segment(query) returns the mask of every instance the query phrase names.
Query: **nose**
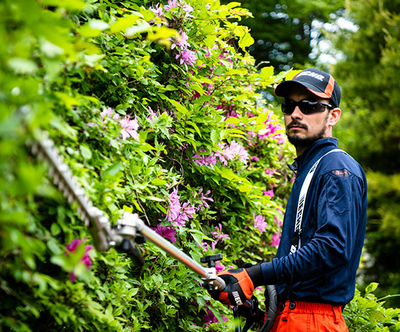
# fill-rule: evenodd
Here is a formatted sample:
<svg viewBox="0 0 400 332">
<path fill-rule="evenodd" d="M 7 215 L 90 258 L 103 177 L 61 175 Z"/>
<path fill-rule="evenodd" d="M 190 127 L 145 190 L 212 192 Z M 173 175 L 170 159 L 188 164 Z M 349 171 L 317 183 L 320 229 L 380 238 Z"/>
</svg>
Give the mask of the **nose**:
<svg viewBox="0 0 400 332">
<path fill-rule="evenodd" d="M 303 116 L 303 114 L 300 109 L 299 106 L 296 105 L 296 106 L 292 114 L 291 113 L 291 118 L 294 119 L 301 119 Z"/>
</svg>

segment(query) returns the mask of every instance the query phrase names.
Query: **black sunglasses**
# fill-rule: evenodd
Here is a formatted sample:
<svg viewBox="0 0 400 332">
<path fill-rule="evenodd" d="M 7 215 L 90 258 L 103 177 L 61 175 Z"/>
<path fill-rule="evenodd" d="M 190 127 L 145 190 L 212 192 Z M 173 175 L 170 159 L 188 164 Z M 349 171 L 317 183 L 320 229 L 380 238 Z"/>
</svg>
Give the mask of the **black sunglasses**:
<svg viewBox="0 0 400 332">
<path fill-rule="evenodd" d="M 331 109 L 335 107 L 329 104 L 317 101 L 302 100 L 298 102 L 296 102 L 290 99 L 286 99 L 286 100 L 282 102 L 281 108 L 283 113 L 287 115 L 291 115 L 294 111 L 296 107 L 297 106 L 298 106 L 303 114 L 310 114 L 320 112 L 324 112 L 326 108 L 327 107 Z"/>
</svg>

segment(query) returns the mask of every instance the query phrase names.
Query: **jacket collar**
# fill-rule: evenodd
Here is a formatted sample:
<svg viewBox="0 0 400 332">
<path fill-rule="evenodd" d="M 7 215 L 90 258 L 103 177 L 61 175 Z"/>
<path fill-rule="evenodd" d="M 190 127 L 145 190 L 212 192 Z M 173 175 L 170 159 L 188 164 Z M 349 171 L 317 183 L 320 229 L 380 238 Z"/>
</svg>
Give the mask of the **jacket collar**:
<svg viewBox="0 0 400 332">
<path fill-rule="evenodd" d="M 305 150 L 303 154 L 296 158 L 292 164 L 288 165 L 291 170 L 297 174 L 299 172 L 313 159 L 317 156 L 321 155 L 326 152 L 330 150 L 338 147 L 338 138 L 328 137 L 326 138 L 321 138 L 315 142 Z"/>
</svg>

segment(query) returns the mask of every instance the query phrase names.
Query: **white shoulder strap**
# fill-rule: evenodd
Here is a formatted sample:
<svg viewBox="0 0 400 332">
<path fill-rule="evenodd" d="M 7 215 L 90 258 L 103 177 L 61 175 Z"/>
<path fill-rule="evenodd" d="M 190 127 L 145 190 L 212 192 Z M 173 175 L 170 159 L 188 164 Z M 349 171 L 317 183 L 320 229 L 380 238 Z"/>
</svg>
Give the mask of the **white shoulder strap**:
<svg viewBox="0 0 400 332">
<path fill-rule="evenodd" d="M 338 149 L 333 149 L 325 154 L 320 158 L 316 161 L 309 171 L 303 183 L 300 193 L 298 202 L 294 232 L 294 237 L 297 233 L 298 237 L 298 241 L 294 245 L 293 241 L 290 252 L 292 253 L 301 248 L 301 238 L 303 213 L 306 200 L 307 193 L 312 179 L 316 169 L 322 159 L 329 154 L 333 152 L 340 152 L 344 150 Z"/>
</svg>

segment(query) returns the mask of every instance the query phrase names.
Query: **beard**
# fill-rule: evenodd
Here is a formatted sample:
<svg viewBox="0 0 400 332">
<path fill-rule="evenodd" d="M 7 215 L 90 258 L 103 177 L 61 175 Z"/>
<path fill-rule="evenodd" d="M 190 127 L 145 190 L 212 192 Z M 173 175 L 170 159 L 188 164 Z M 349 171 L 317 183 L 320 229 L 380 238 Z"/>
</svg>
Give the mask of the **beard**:
<svg viewBox="0 0 400 332">
<path fill-rule="evenodd" d="M 293 135 L 287 134 L 287 135 L 289 142 L 295 146 L 296 147 L 308 147 L 312 145 L 313 143 L 322 138 L 325 137 L 325 133 L 326 131 L 324 127 L 320 132 L 312 136 L 308 137 L 301 137 L 300 135 L 296 134 L 291 134 Z"/>
<path fill-rule="evenodd" d="M 323 127 L 319 132 L 312 136 L 305 137 L 299 134 L 289 134 L 288 132 L 291 127 L 296 126 L 306 129 L 304 130 L 308 130 L 308 129 L 307 125 L 301 124 L 299 121 L 295 120 L 290 123 L 286 128 L 286 132 L 289 142 L 295 146 L 296 147 L 308 147 L 318 140 L 326 136 L 328 116 L 325 118 L 325 122 Z"/>
</svg>

